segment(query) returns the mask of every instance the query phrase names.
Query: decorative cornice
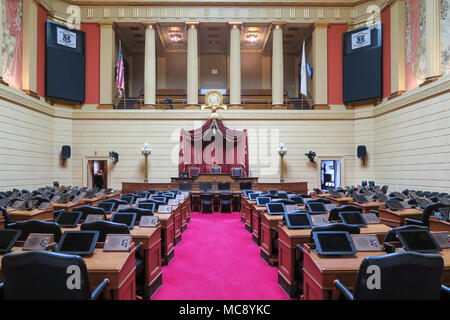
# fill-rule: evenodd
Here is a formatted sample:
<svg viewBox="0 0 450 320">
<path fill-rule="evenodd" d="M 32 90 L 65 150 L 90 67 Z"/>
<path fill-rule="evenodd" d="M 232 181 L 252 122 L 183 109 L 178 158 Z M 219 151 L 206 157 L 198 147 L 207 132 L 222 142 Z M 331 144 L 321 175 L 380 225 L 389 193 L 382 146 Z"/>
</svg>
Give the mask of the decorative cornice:
<svg viewBox="0 0 450 320">
<path fill-rule="evenodd" d="M 374 107 L 365 109 L 345 110 L 238 110 L 217 111 L 224 120 L 246 120 L 269 121 L 275 120 L 294 121 L 304 120 L 313 121 L 327 120 L 342 121 L 376 118 L 383 115 L 441 95 L 450 93 L 450 74 L 426 86 L 411 90 L 396 98 L 390 100 L 386 99 L 380 104 Z M 44 114 L 50 117 L 77 120 L 192 120 L 205 120 L 210 112 L 201 110 L 184 110 L 180 109 L 170 110 L 87 110 L 77 110 L 54 107 L 42 100 L 38 100 L 30 97 L 23 92 L 0 84 L 0 101 L 5 100 L 18 106 Z"/>
</svg>

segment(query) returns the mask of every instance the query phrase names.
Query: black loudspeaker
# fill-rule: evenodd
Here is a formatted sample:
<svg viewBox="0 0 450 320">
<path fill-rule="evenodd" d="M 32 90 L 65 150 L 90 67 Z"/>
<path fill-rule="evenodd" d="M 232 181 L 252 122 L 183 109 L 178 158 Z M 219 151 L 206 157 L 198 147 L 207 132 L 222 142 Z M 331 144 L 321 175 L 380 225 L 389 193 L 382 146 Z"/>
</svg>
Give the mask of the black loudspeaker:
<svg viewBox="0 0 450 320">
<path fill-rule="evenodd" d="M 364 163 L 367 155 L 367 151 L 366 146 L 362 145 L 361 145 L 357 147 L 357 156 L 358 158 L 363 160 L 363 164 Z"/>
<path fill-rule="evenodd" d="M 71 156 L 71 147 L 69 145 L 66 145 L 62 146 L 61 155 L 62 153 L 62 159 L 65 160 L 70 158 Z"/>
</svg>

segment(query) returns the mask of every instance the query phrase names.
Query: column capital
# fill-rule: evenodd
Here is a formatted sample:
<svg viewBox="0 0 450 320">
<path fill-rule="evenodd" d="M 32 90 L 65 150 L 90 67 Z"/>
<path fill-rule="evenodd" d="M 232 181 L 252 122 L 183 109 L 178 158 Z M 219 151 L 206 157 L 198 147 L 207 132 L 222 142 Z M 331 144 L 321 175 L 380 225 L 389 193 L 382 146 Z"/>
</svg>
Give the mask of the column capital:
<svg viewBox="0 0 450 320">
<path fill-rule="evenodd" d="M 327 27 L 331 24 L 328 22 L 314 22 L 313 27 L 313 29 L 320 28 L 329 28 Z"/>
<path fill-rule="evenodd" d="M 155 31 L 158 27 L 157 23 L 155 22 L 142 22 L 142 25 L 144 25 L 146 29 L 155 29 Z"/>
<path fill-rule="evenodd" d="M 186 28 L 189 29 L 191 28 L 198 29 L 199 27 L 200 22 L 198 21 L 186 21 L 185 24 Z"/>
<path fill-rule="evenodd" d="M 231 21 L 233 22 L 228 22 L 229 28 L 232 29 L 241 29 L 243 25 L 243 23 L 241 22 L 235 21 Z"/>
<path fill-rule="evenodd" d="M 283 29 L 284 27 L 287 23 L 283 21 L 274 21 L 276 22 L 272 22 L 270 27 L 272 28 L 270 29 Z"/>
</svg>

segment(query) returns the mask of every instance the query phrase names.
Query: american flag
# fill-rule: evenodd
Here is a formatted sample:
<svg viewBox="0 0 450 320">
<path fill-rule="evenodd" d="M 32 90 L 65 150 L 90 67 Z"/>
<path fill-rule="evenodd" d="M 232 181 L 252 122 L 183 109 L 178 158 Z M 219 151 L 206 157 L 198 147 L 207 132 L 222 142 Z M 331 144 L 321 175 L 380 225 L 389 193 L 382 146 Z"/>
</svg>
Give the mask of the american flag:
<svg viewBox="0 0 450 320">
<path fill-rule="evenodd" d="M 121 42 L 119 45 L 119 56 L 117 64 L 116 82 L 116 86 L 118 89 L 118 96 L 121 97 L 125 89 L 124 86 L 124 68 L 122 51 Z"/>
</svg>

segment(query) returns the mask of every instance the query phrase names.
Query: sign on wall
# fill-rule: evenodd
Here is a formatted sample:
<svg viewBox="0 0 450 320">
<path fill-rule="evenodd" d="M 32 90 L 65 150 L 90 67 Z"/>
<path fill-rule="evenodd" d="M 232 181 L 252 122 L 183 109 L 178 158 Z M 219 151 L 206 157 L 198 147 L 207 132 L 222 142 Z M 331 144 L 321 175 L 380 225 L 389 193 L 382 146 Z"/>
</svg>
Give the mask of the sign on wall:
<svg viewBox="0 0 450 320">
<path fill-rule="evenodd" d="M 76 48 L 76 33 L 63 29 L 59 28 L 57 28 L 57 43 L 64 46 L 74 48 Z"/>
<path fill-rule="evenodd" d="M 359 32 L 352 34 L 352 50 L 361 48 L 366 47 L 371 45 L 371 34 L 370 29 L 366 29 Z"/>
</svg>

